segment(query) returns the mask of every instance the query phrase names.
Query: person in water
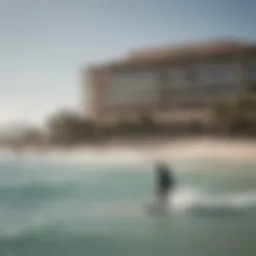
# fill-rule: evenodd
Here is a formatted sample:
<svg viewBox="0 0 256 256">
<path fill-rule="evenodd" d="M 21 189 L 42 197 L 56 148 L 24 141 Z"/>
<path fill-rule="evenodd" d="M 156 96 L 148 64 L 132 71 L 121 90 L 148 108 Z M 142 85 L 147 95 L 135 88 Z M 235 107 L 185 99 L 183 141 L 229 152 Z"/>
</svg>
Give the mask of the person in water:
<svg viewBox="0 0 256 256">
<path fill-rule="evenodd" d="M 156 170 L 156 192 L 158 200 L 158 202 L 162 205 L 160 206 L 167 207 L 168 205 L 168 199 L 169 195 L 173 190 L 175 186 L 174 176 L 172 172 L 168 166 L 165 163 L 161 162 L 159 163 L 157 163 Z"/>
</svg>

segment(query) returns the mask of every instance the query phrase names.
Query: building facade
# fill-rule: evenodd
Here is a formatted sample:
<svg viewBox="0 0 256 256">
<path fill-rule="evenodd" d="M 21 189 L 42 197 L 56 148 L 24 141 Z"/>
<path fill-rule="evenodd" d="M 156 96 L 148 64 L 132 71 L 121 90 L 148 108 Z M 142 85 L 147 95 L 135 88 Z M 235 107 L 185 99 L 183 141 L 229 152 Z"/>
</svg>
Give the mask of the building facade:
<svg viewBox="0 0 256 256">
<path fill-rule="evenodd" d="M 221 40 L 223 41 L 200 43 L 186 46 L 167 49 L 160 49 L 134 52 L 122 60 L 91 68 L 87 70 L 83 85 L 89 88 L 89 97 L 87 101 L 87 108 L 91 117 L 99 121 L 114 121 L 123 118 L 131 118 L 135 117 L 142 111 L 150 112 L 157 119 L 167 122 L 181 120 L 208 120 L 213 104 L 217 101 L 224 99 L 232 99 L 242 94 L 251 93 L 256 93 L 256 45 L 242 42 Z"/>
</svg>

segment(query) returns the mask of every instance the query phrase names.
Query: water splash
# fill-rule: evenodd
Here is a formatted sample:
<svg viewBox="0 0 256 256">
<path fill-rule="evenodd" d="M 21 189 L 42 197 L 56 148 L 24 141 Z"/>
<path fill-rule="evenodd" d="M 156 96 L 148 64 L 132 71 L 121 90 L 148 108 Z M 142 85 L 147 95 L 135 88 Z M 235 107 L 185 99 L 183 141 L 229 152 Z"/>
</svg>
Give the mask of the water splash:
<svg viewBox="0 0 256 256">
<path fill-rule="evenodd" d="M 170 204 L 173 209 L 177 211 L 183 210 L 183 211 L 206 212 L 218 213 L 231 212 L 235 212 L 242 211 L 256 207 L 256 190 L 242 192 L 238 193 L 233 193 L 222 195 L 217 195 L 219 196 L 207 194 L 203 191 L 198 189 L 192 188 L 187 188 L 185 189 L 181 189 L 176 192 L 170 199 Z"/>
</svg>

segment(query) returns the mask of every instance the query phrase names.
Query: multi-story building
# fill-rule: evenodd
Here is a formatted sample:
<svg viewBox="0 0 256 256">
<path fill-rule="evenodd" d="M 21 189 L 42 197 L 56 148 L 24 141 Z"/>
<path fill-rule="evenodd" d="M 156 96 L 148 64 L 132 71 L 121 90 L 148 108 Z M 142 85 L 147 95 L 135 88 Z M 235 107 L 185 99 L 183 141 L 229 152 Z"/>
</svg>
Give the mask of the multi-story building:
<svg viewBox="0 0 256 256">
<path fill-rule="evenodd" d="M 256 93 L 256 45 L 244 42 L 221 40 L 220 41 L 200 43 L 164 49 L 159 49 L 136 51 L 129 54 L 126 58 L 100 66 L 92 67 L 86 70 L 86 78 L 83 85 L 89 87 L 87 105 L 83 107 L 89 111 L 89 115 L 97 120 L 106 121 L 116 120 L 120 118 L 131 118 L 137 116 L 139 111 L 148 111 L 157 119 L 164 121 L 181 120 L 208 120 L 212 106 L 217 101 L 223 99 L 231 99 L 245 93 Z"/>
</svg>

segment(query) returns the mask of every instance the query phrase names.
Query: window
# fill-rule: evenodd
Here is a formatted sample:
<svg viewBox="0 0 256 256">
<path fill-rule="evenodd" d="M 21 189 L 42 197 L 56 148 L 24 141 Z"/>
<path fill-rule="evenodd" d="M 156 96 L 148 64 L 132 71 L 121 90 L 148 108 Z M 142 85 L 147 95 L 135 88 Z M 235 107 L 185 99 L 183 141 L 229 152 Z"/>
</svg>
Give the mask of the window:
<svg viewBox="0 0 256 256">
<path fill-rule="evenodd" d="M 168 72 L 168 76 L 169 84 L 171 88 L 181 88 L 188 85 L 188 81 L 189 82 L 187 78 L 187 70 L 186 70 L 182 68 L 173 68 Z"/>
<path fill-rule="evenodd" d="M 249 69 L 249 78 L 251 85 L 252 92 L 256 93 L 256 64 L 252 65 Z"/>
<path fill-rule="evenodd" d="M 236 65 L 232 64 L 214 64 L 210 65 L 203 65 L 199 66 L 197 70 L 198 74 L 198 78 L 199 84 L 208 85 L 217 85 L 230 84 L 234 84 L 238 83 L 241 75 L 240 71 Z"/>
<path fill-rule="evenodd" d="M 145 71 L 143 72 L 135 71 L 133 72 L 124 72 L 116 74 L 113 74 L 112 84 L 111 84 L 108 97 L 109 104 L 113 105 L 118 104 L 129 104 L 148 103 L 152 103 L 157 100 L 156 96 L 157 96 L 155 85 L 156 87 L 158 79 L 158 74 L 155 72 Z"/>
<path fill-rule="evenodd" d="M 250 67 L 249 72 L 249 77 L 251 82 L 256 83 L 256 65 L 252 65 L 254 66 Z"/>
</svg>

